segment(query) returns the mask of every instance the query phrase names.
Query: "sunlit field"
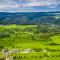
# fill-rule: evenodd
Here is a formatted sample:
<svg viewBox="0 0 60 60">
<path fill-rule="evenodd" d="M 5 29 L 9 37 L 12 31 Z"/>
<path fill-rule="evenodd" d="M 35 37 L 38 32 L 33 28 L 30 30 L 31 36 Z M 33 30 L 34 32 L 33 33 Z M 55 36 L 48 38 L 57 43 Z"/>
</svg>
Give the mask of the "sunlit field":
<svg viewBox="0 0 60 60">
<path fill-rule="evenodd" d="M 18 60 L 59 60 L 60 58 L 60 27 L 58 26 L 59 27 L 52 25 L 17 25 L 13 24 L 15 25 L 0 25 L 0 60 L 2 59 L 11 60 L 9 59 Z"/>
</svg>

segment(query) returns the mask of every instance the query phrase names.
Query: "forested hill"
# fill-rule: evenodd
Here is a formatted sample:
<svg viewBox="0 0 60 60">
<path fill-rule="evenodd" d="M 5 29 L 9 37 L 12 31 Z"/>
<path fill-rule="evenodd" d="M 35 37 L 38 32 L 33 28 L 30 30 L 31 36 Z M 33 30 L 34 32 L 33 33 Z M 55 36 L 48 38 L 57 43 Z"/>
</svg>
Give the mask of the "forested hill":
<svg viewBox="0 0 60 60">
<path fill-rule="evenodd" d="M 38 23 L 42 24 L 46 23 L 51 24 L 55 24 L 60 25 L 60 12 L 24 12 L 12 13 L 4 12 L 0 12 L 0 24 L 37 24 Z"/>
</svg>

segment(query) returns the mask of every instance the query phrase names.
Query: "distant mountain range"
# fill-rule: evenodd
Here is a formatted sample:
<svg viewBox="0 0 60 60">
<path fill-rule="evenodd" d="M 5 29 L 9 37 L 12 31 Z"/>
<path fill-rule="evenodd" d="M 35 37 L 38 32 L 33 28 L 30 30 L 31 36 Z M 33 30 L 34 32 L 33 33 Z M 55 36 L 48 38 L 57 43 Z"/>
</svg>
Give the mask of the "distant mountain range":
<svg viewBox="0 0 60 60">
<path fill-rule="evenodd" d="M 0 24 L 38 24 L 36 23 L 42 24 L 46 23 L 51 24 L 55 24 L 60 25 L 60 12 L 24 12 L 12 13 L 4 12 L 0 12 Z"/>
</svg>

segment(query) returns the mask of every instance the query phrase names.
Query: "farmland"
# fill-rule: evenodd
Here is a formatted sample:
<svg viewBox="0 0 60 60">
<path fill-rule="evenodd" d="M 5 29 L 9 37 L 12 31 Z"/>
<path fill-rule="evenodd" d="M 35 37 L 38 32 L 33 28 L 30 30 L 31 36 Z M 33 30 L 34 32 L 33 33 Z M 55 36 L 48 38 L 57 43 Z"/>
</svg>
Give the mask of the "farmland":
<svg viewBox="0 0 60 60">
<path fill-rule="evenodd" d="M 0 57 L 4 58 L 5 57 L 1 55 L 4 54 L 2 55 L 6 54 L 7 51 L 8 55 L 6 55 L 8 59 L 11 55 L 13 58 L 13 60 L 21 60 L 19 59 L 24 60 L 59 60 L 60 58 L 60 27 L 57 25 L 52 25 L 44 24 L 30 25 L 19 25 L 13 24 L 9 25 L 0 25 Z M 12 50 L 13 52 L 10 54 L 10 53 Z M 3 51 L 4 50 L 6 51 Z"/>
</svg>

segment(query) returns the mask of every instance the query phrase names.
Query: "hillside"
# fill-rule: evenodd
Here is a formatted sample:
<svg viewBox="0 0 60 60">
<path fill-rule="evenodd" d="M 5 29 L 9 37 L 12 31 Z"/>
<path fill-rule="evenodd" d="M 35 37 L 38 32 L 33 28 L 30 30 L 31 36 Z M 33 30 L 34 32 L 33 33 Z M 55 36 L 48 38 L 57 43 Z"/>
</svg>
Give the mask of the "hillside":
<svg viewBox="0 0 60 60">
<path fill-rule="evenodd" d="M 60 58 L 60 52 L 59 54 L 60 50 L 60 13 L 58 12 L 29 12 L 21 13 L 23 12 L 15 13 L 10 13 L 4 12 L 0 12 L 0 60 L 12 60 L 10 59 L 15 60 L 59 60 Z"/>
<path fill-rule="evenodd" d="M 0 12 L 0 24 L 37 24 L 38 23 L 42 24 L 46 23 L 51 24 L 55 24 L 60 25 L 60 12 L 24 12 L 12 13 L 4 12 Z"/>
<path fill-rule="evenodd" d="M 60 26 L 54 25 L 46 25 L 48 24 L 40 25 L 42 24 L 38 25 L 17 25 L 13 24 L 15 25 L 0 25 L 0 57 L 4 58 L 7 57 L 5 58 L 11 58 L 12 55 L 13 59 L 14 60 L 21 60 L 19 59 L 24 60 L 38 60 L 48 58 L 49 60 L 55 58 L 56 56 L 56 59 L 54 60 L 60 59 L 60 52 L 59 54 L 60 50 Z M 7 55 L 6 53 L 7 51 Z M 11 59 L 7 59 L 9 60 Z M 5 54 L 5 57 L 4 56 Z"/>
</svg>

